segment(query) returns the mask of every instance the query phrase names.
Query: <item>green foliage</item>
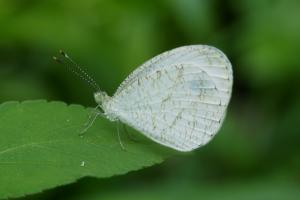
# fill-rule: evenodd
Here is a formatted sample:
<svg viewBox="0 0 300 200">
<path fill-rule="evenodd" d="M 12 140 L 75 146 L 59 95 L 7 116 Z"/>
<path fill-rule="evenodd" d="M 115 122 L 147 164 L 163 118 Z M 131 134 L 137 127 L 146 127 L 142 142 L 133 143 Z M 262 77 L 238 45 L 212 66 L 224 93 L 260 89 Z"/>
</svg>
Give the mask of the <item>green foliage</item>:
<svg viewBox="0 0 300 200">
<path fill-rule="evenodd" d="M 112 196 L 125 199 L 126 195 L 142 199 L 173 196 L 177 191 L 185 195 L 186 199 L 208 199 L 214 195 L 218 199 L 227 197 L 231 199 L 272 199 L 272 194 L 287 199 L 299 194 L 294 190 L 294 180 L 299 189 L 300 150 L 299 117 L 300 110 L 299 79 L 300 61 L 297 55 L 300 50 L 300 4 L 298 0 L 283 1 L 239 0 L 218 1 L 204 0 L 154 0 L 150 1 L 130 0 L 126 1 L 114 0 L 89 0 L 81 1 L 63 0 L 39 1 L 1 0 L 0 5 L 0 102 L 15 100 L 40 99 L 54 100 L 94 107 L 92 92 L 79 80 L 51 60 L 52 56 L 61 48 L 88 71 L 100 85 L 102 89 L 111 95 L 130 72 L 149 58 L 171 48 L 189 44 L 210 44 L 223 50 L 232 62 L 234 74 L 234 84 L 233 95 L 224 125 L 221 130 L 211 143 L 189 155 L 177 156 L 157 166 L 120 176 L 103 179 L 84 179 L 70 185 L 48 190 L 38 195 L 28 197 L 27 199 L 47 200 L 88 198 L 91 193 L 95 199 L 108 199 Z M 107 132 L 118 153 L 120 149 L 116 134 L 116 125 L 100 118 L 85 137 L 92 138 L 101 137 L 104 124 L 112 131 Z M 81 108 L 82 110 L 73 138 L 86 122 L 88 112 Z M 271 175 L 281 177 L 286 184 L 274 181 L 263 182 L 264 177 Z M 130 141 L 122 134 L 126 148 L 134 147 L 139 144 Z M 10 185 L 30 186 L 31 178 L 24 181 L 14 182 Z M 12 147 L 11 143 L 4 143 L 0 132 L 0 149 Z M 9 118 L 0 116 L 0 124 L 7 124 L 1 120 L 15 120 L 13 115 Z M 154 143 L 142 142 L 140 148 L 147 148 Z M 0 193 L 10 193 L 3 188 L 0 184 Z M 36 170 L 41 171 L 44 166 L 35 165 Z M 222 190 L 223 184 L 229 186 L 226 191 Z M 182 187 L 181 182 L 187 182 L 188 187 Z M 13 177 L 21 173 L 24 169 L 20 169 Z M 39 123 L 46 123 L 43 119 L 39 119 Z M 161 187 L 161 182 L 165 183 L 166 187 Z M 42 176 L 48 176 L 46 170 Z M 237 191 L 240 195 L 232 196 Z M 17 120 L 14 124 L 23 123 Z"/>
<path fill-rule="evenodd" d="M 268 3 L 262 1 L 261 3 L 251 3 L 253 4 L 243 11 L 249 13 L 248 17 L 242 21 L 240 25 L 243 29 L 242 33 L 243 37 L 239 41 L 237 45 L 238 50 L 244 52 L 239 60 L 246 68 L 243 72 L 252 79 L 254 83 L 262 84 L 268 87 L 272 84 L 277 83 L 281 83 L 293 73 L 300 74 L 299 59 L 295 56 L 295 52 L 299 52 L 300 48 L 300 42 L 299 38 L 300 30 L 300 25 L 295 19 L 300 19 L 299 6 L 299 1 L 290 1 L 287 3 L 283 1 L 279 1 L 271 5 Z"/>
<path fill-rule="evenodd" d="M 90 185 L 90 189 L 86 189 L 85 193 L 76 193 L 72 199 L 75 200 L 96 200 L 100 199 L 119 200 L 130 200 L 134 199 L 141 200 L 163 200 L 186 199 L 187 196 L 189 200 L 197 200 L 201 199 L 210 200 L 226 200 L 239 199 L 245 200 L 262 199 L 283 200 L 281 199 L 290 200 L 295 200 L 299 199 L 300 192 L 298 186 L 295 182 L 289 182 L 273 179 L 275 178 L 269 178 L 265 179 L 260 179 L 248 182 L 238 182 L 230 181 L 225 185 L 221 183 L 218 185 L 212 185 L 208 183 L 200 184 L 196 182 L 186 183 L 179 182 L 171 184 L 162 183 L 160 184 L 149 186 L 148 188 L 137 186 L 137 188 L 130 188 L 125 186 L 124 188 L 120 189 L 118 193 L 114 193 L 113 190 L 108 189 L 99 191 L 95 185 Z"/>
<path fill-rule="evenodd" d="M 23 103 L 14 102 L 10 102 L 0 105 L 0 194 L 0 198 L 15 197 L 38 192 L 46 189 L 73 182 L 84 176 L 88 176 L 102 178 L 126 173 L 133 170 L 136 170 L 162 162 L 165 158 L 169 156 L 171 151 L 163 150 L 152 142 L 142 141 L 134 142 L 122 137 L 126 150 L 122 149 L 116 137 L 116 124 L 112 123 L 105 119 L 99 118 L 93 126 L 81 138 L 79 135 L 87 118 L 89 112 L 81 106 L 75 105 L 68 106 L 62 102 L 28 101 Z"/>
</svg>

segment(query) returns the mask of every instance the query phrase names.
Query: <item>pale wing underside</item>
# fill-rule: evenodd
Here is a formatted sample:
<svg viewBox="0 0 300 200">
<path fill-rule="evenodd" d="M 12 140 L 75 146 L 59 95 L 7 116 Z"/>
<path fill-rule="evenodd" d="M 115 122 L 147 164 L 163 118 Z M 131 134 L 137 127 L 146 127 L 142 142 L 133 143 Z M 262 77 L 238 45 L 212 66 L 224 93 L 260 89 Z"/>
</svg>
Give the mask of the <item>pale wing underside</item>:
<svg viewBox="0 0 300 200">
<path fill-rule="evenodd" d="M 145 134 L 146 136 L 159 143 L 181 151 L 190 151 L 209 142 L 219 129 L 225 116 L 226 109 L 230 99 L 233 79 L 231 65 L 225 55 L 220 51 L 212 47 L 200 45 L 182 47 L 166 52 L 155 57 L 134 71 L 121 85 L 113 97 L 108 106 L 109 112 L 117 116 L 120 120 Z"/>
</svg>

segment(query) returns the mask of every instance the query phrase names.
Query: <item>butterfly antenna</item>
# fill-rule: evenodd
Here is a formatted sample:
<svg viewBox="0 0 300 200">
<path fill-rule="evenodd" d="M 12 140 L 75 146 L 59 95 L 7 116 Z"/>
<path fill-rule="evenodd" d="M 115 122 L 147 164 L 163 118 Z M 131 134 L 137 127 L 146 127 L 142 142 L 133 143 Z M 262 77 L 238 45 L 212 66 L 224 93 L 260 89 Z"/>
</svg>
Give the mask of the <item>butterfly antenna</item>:
<svg viewBox="0 0 300 200">
<path fill-rule="evenodd" d="M 85 81 L 92 87 L 97 91 L 100 91 L 100 88 L 96 81 L 80 66 L 63 51 L 61 49 L 59 52 L 61 56 L 60 58 L 54 56 L 53 59 L 60 64 L 67 66 L 67 67 L 71 72 Z"/>
</svg>

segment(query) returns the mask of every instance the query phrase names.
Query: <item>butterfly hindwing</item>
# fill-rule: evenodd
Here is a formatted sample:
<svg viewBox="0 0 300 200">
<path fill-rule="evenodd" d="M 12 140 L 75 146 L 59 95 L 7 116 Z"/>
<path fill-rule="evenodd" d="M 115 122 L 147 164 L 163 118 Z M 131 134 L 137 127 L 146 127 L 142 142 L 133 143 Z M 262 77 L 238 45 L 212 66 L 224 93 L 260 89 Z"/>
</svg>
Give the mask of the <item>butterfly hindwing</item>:
<svg viewBox="0 0 300 200">
<path fill-rule="evenodd" d="M 151 139 L 157 142 L 181 151 L 190 151 L 209 142 L 219 129 L 223 121 L 230 98 L 233 79 L 231 65 L 225 55 L 220 51 L 213 47 L 200 45 L 181 47 L 161 54 L 148 61 L 132 73 L 121 85 L 109 103 L 109 109 L 117 115 L 118 119 L 138 130 Z"/>
</svg>

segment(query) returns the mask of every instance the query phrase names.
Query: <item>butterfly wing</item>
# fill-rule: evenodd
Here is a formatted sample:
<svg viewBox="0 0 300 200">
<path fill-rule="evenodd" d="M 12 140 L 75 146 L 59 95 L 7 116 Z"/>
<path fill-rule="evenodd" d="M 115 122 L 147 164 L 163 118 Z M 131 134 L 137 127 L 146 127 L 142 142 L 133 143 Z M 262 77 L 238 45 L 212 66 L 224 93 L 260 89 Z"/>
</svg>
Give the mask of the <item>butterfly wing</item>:
<svg viewBox="0 0 300 200">
<path fill-rule="evenodd" d="M 118 119 L 138 130 L 151 139 L 166 146 L 182 151 L 190 151 L 209 142 L 219 129 L 225 116 L 227 106 L 230 100 L 233 80 L 232 68 L 230 63 L 224 54 L 219 50 L 213 47 L 202 45 L 195 45 L 191 46 L 185 46 L 168 51 L 153 58 L 135 70 L 120 86 L 109 103 L 107 107 L 110 113 L 114 113 Z"/>
</svg>

